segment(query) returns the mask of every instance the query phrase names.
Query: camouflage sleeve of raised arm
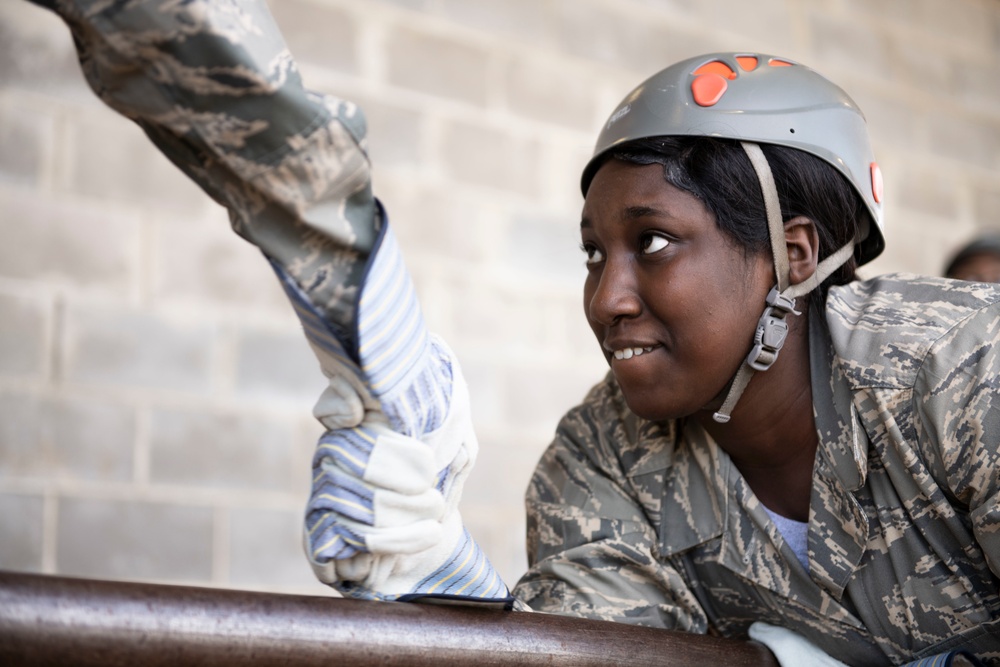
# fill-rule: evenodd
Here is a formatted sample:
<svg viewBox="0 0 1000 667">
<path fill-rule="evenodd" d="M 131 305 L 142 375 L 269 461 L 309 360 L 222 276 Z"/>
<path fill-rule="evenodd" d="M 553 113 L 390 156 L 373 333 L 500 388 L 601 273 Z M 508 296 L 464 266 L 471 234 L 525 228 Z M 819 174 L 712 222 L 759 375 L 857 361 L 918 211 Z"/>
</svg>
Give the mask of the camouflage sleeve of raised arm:
<svg viewBox="0 0 1000 667">
<path fill-rule="evenodd" d="M 931 473 L 952 497 L 968 509 L 974 535 L 994 577 L 1000 577 L 1000 346 L 1000 302 L 980 309 L 952 329 L 934 345 L 924 361 L 914 391 L 914 397 L 921 453 Z"/>
<path fill-rule="evenodd" d="M 57 12 L 71 29 L 85 77 L 96 94 L 111 107 L 138 123 L 161 151 L 215 200 L 228 209 L 234 231 L 257 247 L 299 286 L 356 360 L 355 318 L 359 291 L 368 258 L 377 242 L 381 221 L 369 183 L 369 164 L 364 148 L 365 122 L 358 108 L 352 103 L 308 92 L 264 0 L 186 1 L 30 0 Z"/>
<path fill-rule="evenodd" d="M 515 597 L 537 611 L 703 633 L 707 631 L 707 619 L 701 607 L 677 571 L 656 556 L 657 498 L 644 505 L 626 478 L 620 457 L 625 447 L 630 458 L 641 459 L 643 443 L 623 421 L 624 403 L 607 381 L 592 390 L 583 405 L 568 413 L 558 426 L 556 437 L 542 458 L 526 493 L 529 568 L 514 590 Z"/>
</svg>

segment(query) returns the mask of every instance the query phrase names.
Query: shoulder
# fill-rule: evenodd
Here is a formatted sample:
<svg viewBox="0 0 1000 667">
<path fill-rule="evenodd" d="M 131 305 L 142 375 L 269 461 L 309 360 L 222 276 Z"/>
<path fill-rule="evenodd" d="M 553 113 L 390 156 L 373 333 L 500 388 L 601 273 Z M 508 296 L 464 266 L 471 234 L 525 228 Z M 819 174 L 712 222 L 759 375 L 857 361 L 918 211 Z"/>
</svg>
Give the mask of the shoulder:
<svg viewBox="0 0 1000 667">
<path fill-rule="evenodd" d="M 630 411 L 613 376 L 610 372 L 590 390 L 582 402 L 567 412 L 560 421 L 553 441 L 541 459 L 536 474 L 563 475 L 574 469 L 585 468 L 604 477 L 616 479 L 624 483 L 625 479 L 669 466 L 677 428 L 674 422 L 652 422 L 641 418 Z"/>
<path fill-rule="evenodd" d="M 653 460 L 661 469 L 664 465 L 664 455 L 672 451 L 678 429 L 676 421 L 654 422 L 640 418 L 629 409 L 619 386 L 610 371 L 602 381 L 593 387 L 582 403 L 569 411 L 562 419 L 557 429 L 557 440 L 572 440 L 589 455 L 611 462 L 625 474 L 630 475 L 647 472 Z"/>
<path fill-rule="evenodd" d="M 996 339 L 997 320 L 1000 316 L 1000 286 L 908 274 L 888 274 L 831 289 L 825 306 L 825 317 L 835 352 L 847 377 L 854 386 L 911 386 L 928 356 L 943 347 L 943 341 L 961 340 L 965 348 Z"/>
</svg>

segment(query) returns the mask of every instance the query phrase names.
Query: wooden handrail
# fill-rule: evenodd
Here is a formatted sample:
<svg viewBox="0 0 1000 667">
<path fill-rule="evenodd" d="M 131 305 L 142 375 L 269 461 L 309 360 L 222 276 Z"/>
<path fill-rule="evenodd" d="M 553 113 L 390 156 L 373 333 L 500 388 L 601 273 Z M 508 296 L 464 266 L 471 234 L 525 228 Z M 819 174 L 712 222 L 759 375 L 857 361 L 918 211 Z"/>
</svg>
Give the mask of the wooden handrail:
<svg viewBox="0 0 1000 667">
<path fill-rule="evenodd" d="M 103 581 L 0 571 L 0 665 L 69 665 L 110 667 L 263 666 L 475 665 L 479 667 L 520 665 L 585 666 L 636 665 L 726 665 L 742 667 L 778 667 L 773 655 L 761 644 L 539 613 L 523 613 L 463 606 L 379 602 L 152 584 Z"/>
</svg>

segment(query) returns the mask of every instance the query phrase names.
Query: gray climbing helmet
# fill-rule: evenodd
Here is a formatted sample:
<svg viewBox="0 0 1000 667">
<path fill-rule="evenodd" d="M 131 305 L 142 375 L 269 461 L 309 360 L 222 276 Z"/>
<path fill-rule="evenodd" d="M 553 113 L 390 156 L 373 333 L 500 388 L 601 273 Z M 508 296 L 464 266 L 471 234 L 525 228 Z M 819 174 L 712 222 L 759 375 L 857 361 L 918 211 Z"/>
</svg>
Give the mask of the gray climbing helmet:
<svg viewBox="0 0 1000 667">
<path fill-rule="evenodd" d="M 593 156 L 583 171 L 581 185 L 584 195 L 609 150 L 624 142 L 661 136 L 707 136 L 740 141 L 757 174 L 765 204 L 776 282 L 768 296 L 751 345 L 751 350 L 731 382 L 722 406 L 714 415 L 716 422 L 728 422 L 733 408 L 755 372 L 768 370 L 776 360 L 788 332 L 787 315 L 796 314 L 795 299 L 811 291 L 853 256 L 860 265 L 872 260 L 884 250 L 881 171 L 875 161 L 863 113 L 843 90 L 813 70 L 784 58 L 752 53 L 714 53 L 678 62 L 649 78 L 632 91 L 613 112 L 599 135 Z M 759 144 L 773 144 L 802 150 L 831 164 L 848 180 L 864 202 L 875 224 L 859 230 L 858 236 L 820 261 L 812 278 L 795 285 L 789 285 L 789 265 L 779 202 L 770 167 Z"/>
<path fill-rule="evenodd" d="M 856 241 L 855 256 L 859 265 L 875 259 L 884 249 L 881 173 L 874 158 L 864 116 L 853 100 L 840 88 L 813 70 L 785 58 L 753 53 L 713 53 L 685 60 L 666 68 L 640 84 L 618 105 L 600 132 L 592 158 L 583 171 L 582 188 L 585 195 L 606 151 L 623 142 L 659 136 L 706 136 L 791 147 L 810 153 L 834 166 L 849 181 L 865 203 L 876 228 L 863 230 Z"/>
</svg>

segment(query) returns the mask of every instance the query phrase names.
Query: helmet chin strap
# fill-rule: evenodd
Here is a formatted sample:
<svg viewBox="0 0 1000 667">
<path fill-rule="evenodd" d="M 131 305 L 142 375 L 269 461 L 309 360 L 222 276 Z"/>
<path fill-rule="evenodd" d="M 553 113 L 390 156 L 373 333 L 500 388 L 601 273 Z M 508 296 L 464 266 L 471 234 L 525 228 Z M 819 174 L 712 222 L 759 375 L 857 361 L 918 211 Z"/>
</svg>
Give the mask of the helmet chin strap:
<svg viewBox="0 0 1000 667">
<path fill-rule="evenodd" d="M 764 199 L 775 271 L 776 281 L 766 298 L 766 306 L 757 324 L 752 348 L 733 380 L 722 406 L 712 417 L 717 423 L 727 423 L 735 406 L 755 371 L 767 371 L 776 360 L 786 338 L 789 326 L 786 318 L 788 314 L 800 315 L 795 309 L 796 298 L 810 292 L 837 269 L 849 260 L 854 251 L 854 241 L 852 240 L 819 263 L 813 275 L 801 283 L 789 285 L 789 263 L 778 196 L 769 164 L 759 145 L 748 142 L 741 142 L 757 174 Z"/>
</svg>

